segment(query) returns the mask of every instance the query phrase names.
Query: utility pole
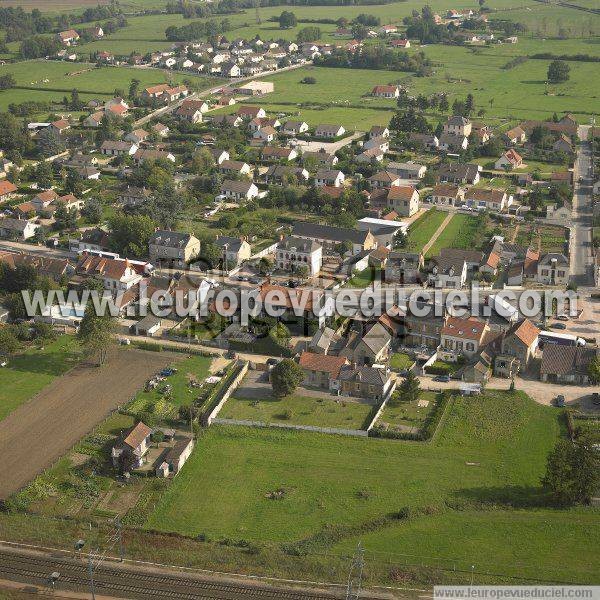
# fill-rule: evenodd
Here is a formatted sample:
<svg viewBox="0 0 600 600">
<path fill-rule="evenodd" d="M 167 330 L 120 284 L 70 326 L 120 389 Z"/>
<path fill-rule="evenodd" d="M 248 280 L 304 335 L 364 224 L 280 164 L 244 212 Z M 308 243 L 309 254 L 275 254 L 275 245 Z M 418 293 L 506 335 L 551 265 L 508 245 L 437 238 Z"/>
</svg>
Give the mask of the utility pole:
<svg viewBox="0 0 600 600">
<path fill-rule="evenodd" d="M 361 591 L 362 579 L 362 575 L 364 564 L 364 550 L 361 542 L 359 542 L 355 553 L 352 559 L 347 585 L 346 596 L 346 600 L 358 600 Z"/>
</svg>

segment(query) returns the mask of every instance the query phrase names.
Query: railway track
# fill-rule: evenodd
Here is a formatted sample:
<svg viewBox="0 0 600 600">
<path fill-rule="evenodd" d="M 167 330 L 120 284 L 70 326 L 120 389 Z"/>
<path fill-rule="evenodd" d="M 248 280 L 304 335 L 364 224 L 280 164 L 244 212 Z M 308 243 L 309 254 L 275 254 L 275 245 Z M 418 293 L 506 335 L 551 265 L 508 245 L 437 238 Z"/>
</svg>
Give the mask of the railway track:
<svg viewBox="0 0 600 600">
<path fill-rule="evenodd" d="M 94 567 L 93 580 L 95 593 L 99 595 L 138 599 L 155 598 L 191 600 L 235 600 L 243 598 L 250 600 L 322 600 L 340 597 L 333 594 L 253 585 L 208 579 L 189 574 L 173 575 L 134 569 L 130 567 L 115 567 L 108 564 L 102 564 Z M 56 557 L 10 550 L 0 550 L 0 578 L 38 586 L 49 585 L 50 574 L 57 571 L 60 575 L 56 583 L 57 589 L 89 593 L 91 588 L 88 568 L 84 561 L 65 557 Z"/>
</svg>

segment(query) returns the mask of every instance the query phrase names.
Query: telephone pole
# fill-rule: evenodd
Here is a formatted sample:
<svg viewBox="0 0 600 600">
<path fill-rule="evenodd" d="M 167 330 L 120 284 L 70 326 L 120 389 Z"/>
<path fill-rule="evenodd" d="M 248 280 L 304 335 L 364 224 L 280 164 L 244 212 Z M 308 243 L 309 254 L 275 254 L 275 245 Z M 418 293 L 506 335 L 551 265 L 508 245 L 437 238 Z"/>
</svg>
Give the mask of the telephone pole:
<svg viewBox="0 0 600 600">
<path fill-rule="evenodd" d="M 355 553 L 352 559 L 347 585 L 346 596 L 346 600 L 358 600 L 360 595 L 362 582 L 362 576 L 364 565 L 364 550 L 361 542 L 359 542 Z"/>
<path fill-rule="evenodd" d="M 122 523 L 120 517 L 115 518 L 115 525 L 117 530 L 119 546 L 119 552 L 120 562 L 123 562 L 124 558 L 124 549 L 122 533 Z"/>
</svg>

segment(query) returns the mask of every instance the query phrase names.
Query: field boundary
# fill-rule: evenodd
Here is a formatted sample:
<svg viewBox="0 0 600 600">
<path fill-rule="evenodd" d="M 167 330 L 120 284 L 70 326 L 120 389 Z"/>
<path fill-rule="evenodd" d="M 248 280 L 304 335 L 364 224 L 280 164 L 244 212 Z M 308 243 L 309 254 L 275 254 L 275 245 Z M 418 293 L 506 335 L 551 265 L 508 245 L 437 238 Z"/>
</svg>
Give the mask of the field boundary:
<svg viewBox="0 0 600 600">
<path fill-rule="evenodd" d="M 218 418 L 213 418 L 212 424 L 225 425 L 244 426 L 262 428 L 276 428 L 324 433 L 360 437 L 368 437 L 367 430 L 331 428 L 307 425 L 298 425 L 283 423 L 273 423 L 260 421 L 242 420 Z"/>
</svg>

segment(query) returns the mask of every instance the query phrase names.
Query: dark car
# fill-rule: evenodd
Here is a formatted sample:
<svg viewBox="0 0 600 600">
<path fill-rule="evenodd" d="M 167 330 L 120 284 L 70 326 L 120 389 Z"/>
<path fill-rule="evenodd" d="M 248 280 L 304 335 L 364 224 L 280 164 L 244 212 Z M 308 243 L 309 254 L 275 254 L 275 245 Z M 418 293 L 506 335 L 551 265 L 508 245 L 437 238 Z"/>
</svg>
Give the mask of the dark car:
<svg viewBox="0 0 600 600">
<path fill-rule="evenodd" d="M 554 323 L 550 325 L 550 328 L 555 329 L 563 330 L 566 329 L 566 325 L 564 323 L 560 323 Z"/>
<path fill-rule="evenodd" d="M 556 406 L 562 408 L 566 406 L 565 397 L 562 395 L 558 395 L 555 400 L 555 402 Z"/>
<path fill-rule="evenodd" d="M 592 403 L 595 405 L 600 405 L 600 393 L 596 392 L 594 393 L 592 393 Z"/>
<path fill-rule="evenodd" d="M 443 382 L 445 383 L 450 382 L 450 376 L 448 375 L 439 375 L 433 378 L 434 383 L 435 382 Z"/>
</svg>

